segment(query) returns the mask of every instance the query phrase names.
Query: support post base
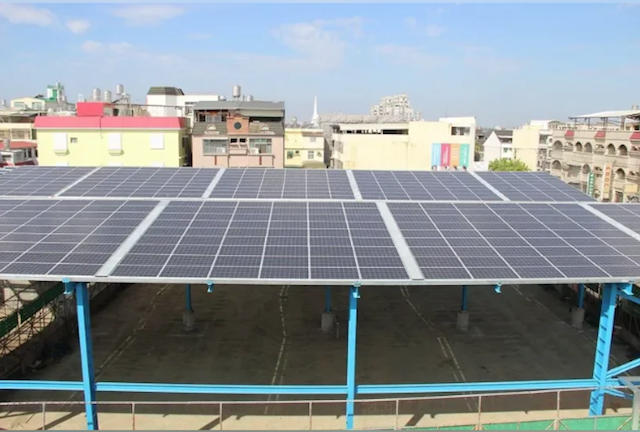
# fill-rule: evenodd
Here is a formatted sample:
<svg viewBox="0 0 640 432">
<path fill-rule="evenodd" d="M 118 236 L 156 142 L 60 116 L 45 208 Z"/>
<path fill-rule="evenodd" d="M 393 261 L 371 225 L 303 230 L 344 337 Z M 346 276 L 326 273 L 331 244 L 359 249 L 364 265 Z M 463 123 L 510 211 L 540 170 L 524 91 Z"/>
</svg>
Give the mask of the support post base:
<svg viewBox="0 0 640 432">
<path fill-rule="evenodd" d="M 585 310 L 580 308 L 574 307 L 571 311 L 571 326 L 574 328 L 578 329 L 582 329 L 583 326 Z"/>
<path fill-rule="evenodd" d="M 187 310 L 183 311 L 183 321 L 184 331 L 189 332 L 195 331 L 196 327 L 196 320 L 194 311 L 190 311 Z"/>
<path fill-rule="evenodd" d="M 456 326 L 458 330 L 463 331 L 467 331 L 469 326 L 469 315 L 467 311 L 459 311 L 457 315 L 457 319 Z"/>
<path fill-rule="evenodd" d="M 321 330 L 326 333 L 332 331 L 334 327 L 334 316 L 333 312 L 323 312 L 321 319 Z"/>
</svg>

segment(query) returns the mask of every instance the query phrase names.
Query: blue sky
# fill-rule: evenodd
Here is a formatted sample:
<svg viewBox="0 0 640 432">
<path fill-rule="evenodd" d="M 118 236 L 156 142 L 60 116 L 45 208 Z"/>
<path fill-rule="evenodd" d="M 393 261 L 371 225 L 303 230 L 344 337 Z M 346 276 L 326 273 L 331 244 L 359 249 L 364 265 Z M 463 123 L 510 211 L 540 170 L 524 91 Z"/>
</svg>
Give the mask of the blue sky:
<svg viewBox="0 0 640 432">
<path fill-rule="evenodd" d="M 626 109 L 639 102 L 638 77 L 640 73 L 640 4 L 160 4 L 0 4 L 0 49 L 4 58 L 0 97 L 8 99 L 45 92 L 46 85 L 61 81 L 73 101 L 78 93 L 88 96 L 93 87 L 113 89 L 118 82 L 141 103 L 150 85 L 180 86 L 185 92 L 203 92 L 229 95 L 233 84 L 241 84 L 245 92 L 260 99 L 285 100 L 288 115 L 304 119 L 311 117 L 313 95 L 318 94 L 320 112 L 364 113 L 384 95 L 407 91 L 415 108 L 428 120 L 442 116 L 476 116 L 482 126 L 514 126 L 531 119 L 565 119 L 571 115 L 614 109 Z"/>
</svg>

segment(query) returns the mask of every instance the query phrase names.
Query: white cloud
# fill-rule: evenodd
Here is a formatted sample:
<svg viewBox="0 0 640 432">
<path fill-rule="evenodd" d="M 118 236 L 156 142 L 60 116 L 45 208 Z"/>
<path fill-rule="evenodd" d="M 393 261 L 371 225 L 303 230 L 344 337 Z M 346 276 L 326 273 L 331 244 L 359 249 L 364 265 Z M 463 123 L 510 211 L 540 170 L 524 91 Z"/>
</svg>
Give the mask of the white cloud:
<svg viewBox="0 0 640 432">
<path fill-rule="evenodd" d="M 406 17 L 404 21 L 406 27 L 410 29 L 415 29 L 417 25 L 417 20 L 413 17 Z"/>
<path fill-rule="evenodd" d="M 12 24 L 24 24 L 35 25 L 45 27 L 51 26 L 57 22 L 56 16 L 49 10 L 44 8 L 40 8 L 28 5 L 4 3 L 0 3 L 0 17 L 4 18 Z"/>
<path fill-rule="evenodd" d="M 103 43 L 91 40 L 86 40 L 81 46 L 81 50 L 86 53 L 94 53 L 99 51 L 103 49 L 104 45 Z"/>
<path fill-rule="evenodd" d="M 91 25 L 89 21 L 84 19 L 71 19 L 66 21 L 66 26 L 68 30 L 75 34 L 80 34 L 85 32 L 89 29 Z"/>
<path fill-rule="evenodd" d="M 437 37 L 441 35 L 444 31 L 445 29 L 442 27 L 435 24 L 431 24 L 426 27 L 426 31 L 425 32 L 428 37 Z"/>
<path fill-rule="evenodd" d="M 448 60 L 443 57 L 427 53 L 417 47 L 391 44 L 386 44 L 375 47 L 375 49 L 378 53 L 391 59 L 399 63 L 426 68 L 431 68 L 440 66 Z"/>
<path fill-rule="evenodd" d="M 293 50 L 306 61 L 323 69 L 332 69 L 338 67 L 343 61 L 347 45 L 345 36 L 359 37 L 363 36 L 362 25 L 364 20 L 360 17 L 354 17 L 329 20 L 317 20 L 310 22 L 283 25 L 272 31 L 273 35 L 285 45 Z M 289 59 L 289 61 L 296 61 L 302 59 Z"/>
<path fill-rule="evenodd" d="M 113 11 L 114 15 L 124 20 L 127 25 L 134 26 L 153 26 L 181 15 L 186 11 L 182 8 L 174 5 L 166 4 L 151 5 L 143 4 L 138 5 L 126 6 Z"/>
</svg>

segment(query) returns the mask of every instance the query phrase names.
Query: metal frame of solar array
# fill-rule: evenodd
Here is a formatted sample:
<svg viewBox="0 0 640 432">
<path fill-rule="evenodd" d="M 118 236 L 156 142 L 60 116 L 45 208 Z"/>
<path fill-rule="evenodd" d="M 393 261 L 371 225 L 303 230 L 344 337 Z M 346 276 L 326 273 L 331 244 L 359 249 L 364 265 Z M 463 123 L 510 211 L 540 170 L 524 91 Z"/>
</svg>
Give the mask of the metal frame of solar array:
<svg viewBox="0 0 640 432">
<path fill-rule="evenodd" d="M 0 274 L 9 279 L 60 280 L 63 276 L 80 281 L 109 280 L 125 282 L 207 282 L 255 284 L 352 284 L 355 280 L 368 284 L 463 284 L 585 282 L 624 282 L 640 277 L 640 211 L 633 206 L 587 205 L 582 194 L 567 185 L 558 188 L 553 179 L 535 173 L 473 174 L 461 172 L 360 171 L 235 169 L 83 168 L 22 168 L 8 175 L 7 185 L 19 178 L 32 186 L 32 193 L 58 194 L 58 199 L 0 199 Z M 501 197 L 512 193 L 500 178 L 508 175 L 511 185 L 528 177 L 532 184 L 524 198 L 566 201 L 573 203 L 540 204 L 507 202 Z"/>
</svg>

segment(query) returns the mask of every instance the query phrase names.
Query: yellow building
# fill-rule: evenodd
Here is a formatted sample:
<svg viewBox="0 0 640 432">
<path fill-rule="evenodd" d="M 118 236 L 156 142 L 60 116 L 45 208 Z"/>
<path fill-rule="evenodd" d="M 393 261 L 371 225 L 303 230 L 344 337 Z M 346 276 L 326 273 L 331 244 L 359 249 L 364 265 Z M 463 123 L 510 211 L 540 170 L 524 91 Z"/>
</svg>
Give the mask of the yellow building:
<svg viewBox="0 0 640 432">
<path fill-rule="evenodd" d="M 285 168 L 326 168 L 327 164 L 325 160 L 325 139 L 322 129 L 310 128 L 285 128 Z"/>
<path fill-rule="evenodd" d="M 10 104 L 11 109 L 20 110 L 26 110 L 45 111 L 46 107 L 45 101 L 43 98 L 25 97 L 23 98 L 11 99 Z"/>
<path fill-rule="evenodd" d="M 45 166 L 134 166 L 177 167 L 189 165 L 190 159 L 190 141 L 186 131 L 186 122 L 184 118 L 174 117 L 127 117 L 94 115 L 101 113 L 110 113 L 113 108 L 106 104 L 94 102 L 86 102 L 95 106 L 85 107 L 78 103 L 78 116 L 67 117 L 44 116 L 36 118 L 35 127 L 37 133 L 39 164 Z"/>
<path fill-rule="evenodd" d="M 422 121 L 382 124 L 338 124 L 333 126 L 333 142 L 332 167 L 346 169 L 424 170 L 466 168 L 473 169 L 475 142 L 476 122 L 474 117 L 463 117 L 459 118 L 441 118 L 437 121 Z"/>
</svg>

